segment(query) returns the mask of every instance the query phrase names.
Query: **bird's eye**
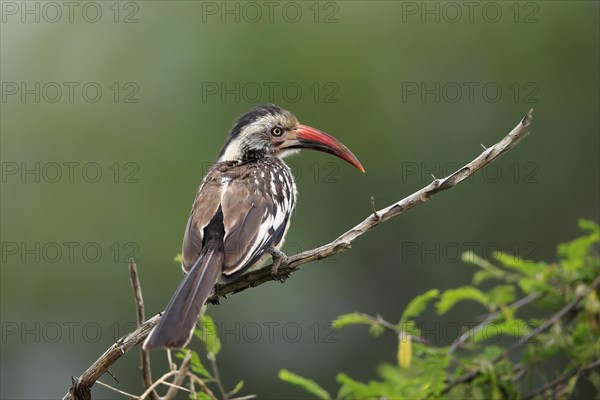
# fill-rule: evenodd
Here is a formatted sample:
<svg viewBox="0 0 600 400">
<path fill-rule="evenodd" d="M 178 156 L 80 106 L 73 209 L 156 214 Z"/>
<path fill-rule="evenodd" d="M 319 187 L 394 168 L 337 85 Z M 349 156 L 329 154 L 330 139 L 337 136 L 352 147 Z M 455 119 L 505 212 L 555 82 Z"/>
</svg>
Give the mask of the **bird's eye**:
<svg viewBox="0 0 600 400">
<path fill-rule="evenodd" d="M 274 127 L 271 131 L 272 136 L 276 137 L 280 137 L 283 133 L 283 129 L 279 127 Z"/>
</svg>

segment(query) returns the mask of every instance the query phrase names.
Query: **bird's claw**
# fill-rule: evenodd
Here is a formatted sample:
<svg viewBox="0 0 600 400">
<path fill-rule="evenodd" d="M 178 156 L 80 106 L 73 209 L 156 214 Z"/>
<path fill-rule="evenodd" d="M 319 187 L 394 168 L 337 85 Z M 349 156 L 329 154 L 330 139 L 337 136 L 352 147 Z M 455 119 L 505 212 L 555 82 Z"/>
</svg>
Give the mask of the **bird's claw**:
<svg viewBox="0 0 600 400">
<path fill-rule="evenodd" d="M 290 273 L 288 272 L 274 272 L 276 273 L 272 273 L 273 278 L 281 283 L 283 283 L 290 277 Z"/>
<path fill-rule="evenodd" d="M 274 247 L 270 247 L 267 251 L 272 257 L 272 262 L 271 275 L 277 280 L 283 282 L 289 277 L 289 273 L 283 274 L 279 274 L 279 270 L 280 266 L 287 267 L 288 265 L 288 259 L 286 255 L 282 252 Z"/>
<path fill-rule="evenodd" d="M 221 285 L 219 283 L 215 283 L 212 295 L 207 299 L 207 303 L 209 303 L 213 305 L 218 305 L 220 304 L 219 299 L 219 293 Z"/>
</svg>

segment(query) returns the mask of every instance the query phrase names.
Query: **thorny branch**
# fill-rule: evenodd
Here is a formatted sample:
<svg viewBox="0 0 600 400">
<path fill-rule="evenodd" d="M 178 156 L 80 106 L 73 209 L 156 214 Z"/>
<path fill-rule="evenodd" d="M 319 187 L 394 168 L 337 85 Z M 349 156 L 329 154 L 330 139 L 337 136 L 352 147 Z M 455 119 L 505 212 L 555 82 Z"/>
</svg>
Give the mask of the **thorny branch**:
<svg viewBox="0 0 600 400">
<path fill-rule="evenodd" d="M 585 375 L 592 371 L 597 370 L 600 365 L 600 358 L 594 361 L 577 369 L 569 371 L 553 381 L 537 389 L 523 397 L 522 400 L 530 400 L 538 396 L 545 395 L 551 398 L 560 398 L 559 393 L 557 393 L 557 388 L 562 384 L 570 379 L 574 376 Z M 552 390 L 552 393 L 547 393 Z"/>
<path fill-rule="evenodd" d="M 576 295 L 574 299 L 551 317 L 528 334 L 524 336 L 517 342 L 491 361 L 493 365 L 503 358 L 508 356 L 527 343 L 541 333 L 547 330 L 576 308 L 579 304 L 591 290 L 595 290 L 600 284 L 600 274 L 592 283 L 587 291 Z M 451 382 L 442 390 L 441 394 L 444 394 L 450 391 L 454 386 L 472 381 L 484 371 L 477 369 L 468 372 Z"/>
<path fill-rule="evenodd" d="M 484 329 L 498 317 L 501 313 L 501 311 L 496 311 L 487 316 L 482 322 L 473 328 L 463 333 L 457 340 L 453 342 L 448 351 L 448 354 L 452 354 L 461 346 L 465 343 L 478 332 Z M 538 293 L 533 293 L 515 302 L 508 307 L 515 310 L 516 310 L 538 299 L 541 295 Z"/>
<path fill-rule="evenodd" d="M 461 168 L 445 178 L 435 179 L 428 185 L 420 190 L 389 206 L 375 212 L 372 210 L 370 215 L 360 223 L 328 244 L 288 257 L 286 265 L 279 266 L 277 275 L 273 276 L 271 272 L 271 265 L 241 276 L 232 281 L 219 286 L 218 291 L 218 296 L 214 296 L 208 301 L 217 302 L 219 297 L 224 297 L 228 294 L 235 293 L 254 287 L 269 281 L 284 279 L 304 264 L 314 261 L 330 257 L 343 252 L 350 248 L 353 241 L 380 224 L 416 206 L 425 202 L 434 195 L 440 192 L 451 188 L 473 175 L 473 174 L 516 146 L 527 135 L 531 122 L 533 109 L 531 109 L 513 130 L 500 141 L 494 145 L 486 149 L 476 158 Z"/>
<path fill-rule="evenodd" d="M 394 217 L 427 201 L 434 195 L 457 185 L 516 146 L 527 135 L 531 122 L 533 110 L 529 110 L 515 128 L 496 144 L 484 150 L 481 154 L 469 163 L 445 178 L 434 179 L 431 183 L 420 190 L 389 206 L 377 211 L 371 210 L 370 215 L 360 223 L 331 242 L 319 247 L 287 258 L 286 262 L 279 267 L 276 275 L 272 274 L 272 265 L 268 266 L 241 276 L 232 281 L 219 286 L 217 293 L 209 301 L 218 303 L 218 297 L 224 297 L 228 294 L 237 293 L 270 281 L 285 279 L 302 265 L 313 261 L 327 258 L 343 252 L 350 248 L 353 241 L 382 223 Z M 126 335 L 120 339 L 108 349 L 78 378 L 73 378 L 71 387 L 63 399 L 68 400 L 91 399 L 91 386 L 99 377 L 124 354 L 143 341 L 160 319 L 160 315 L 156 315 L 142 324 L 134 331 Z"/>
</svg>

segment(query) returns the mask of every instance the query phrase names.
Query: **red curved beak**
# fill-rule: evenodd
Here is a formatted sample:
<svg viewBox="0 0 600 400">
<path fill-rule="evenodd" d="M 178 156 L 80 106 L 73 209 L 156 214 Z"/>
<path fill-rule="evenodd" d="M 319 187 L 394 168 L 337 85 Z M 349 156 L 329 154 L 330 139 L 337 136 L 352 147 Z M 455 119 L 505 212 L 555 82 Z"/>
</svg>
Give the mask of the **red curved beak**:
<svg viewBox="0 0 600 400">
<path fill-rule="evenodd" d="M 334 155 L 346 161 L 364 173 L 365 171 L 360 162 L 348 148 L 339 141 L 330 135 L 317 129 L 304 125 L 299 124 L 293 131 L 289 133 L 285 141 L 278 147 L 283 148 L 300 148 L 313 149 Z"/>
</svg>

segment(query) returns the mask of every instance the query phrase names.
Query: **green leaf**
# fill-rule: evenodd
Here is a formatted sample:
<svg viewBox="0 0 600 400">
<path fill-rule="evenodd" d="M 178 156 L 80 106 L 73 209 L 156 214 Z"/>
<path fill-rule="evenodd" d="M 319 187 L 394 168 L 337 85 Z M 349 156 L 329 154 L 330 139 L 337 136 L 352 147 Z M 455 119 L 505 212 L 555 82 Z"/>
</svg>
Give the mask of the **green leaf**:
<svg viewBox="0 0 600 400">
<path fill-rule="evenodd" d="M 418 350 L 422 348 L 423 356 L 415 359 L 415 368 L 420 362 L 421 367 L 417 375 L 420 382 L 419 391 L 431 394 L 438 396 L 446 385 L 447 381 L 447 375 L 446 370 L 452 360 L 452 356 L 448 354 L 447 349 L 439 348 L 434 348 L 422 344 L 414 343 L 415 354 L 419 352 Z"/>
<path fill-rule="evenodd" d="M 419 316 L 424 310 L 427 306 L 428 302 L 439 295 L 439 291 L 436 289 L 432 289 L 422 294 L 417 296 L 412 300 L 409 303 L 404 310 L 398 325 L 401 325 L 408 320 Z"/>
<path fill-rule="evenodd" d="M 218 337 L 217 333 L 216 326 L 212 318 L 209 315 L 205 314 L 200 317 L 200 328 L 196 328 L 194 331 L 195 336 L 205 343 L 207 352 L 210 354 L 208 355 L 216 356 L 219 352 L 221 348 L 221 343 Z"/>
<path fill-rule="evenodd" d="M 178 263 L 181 263 L 182 261 L 182 255 L 183 254 L 179 253 L 174 257 L 174 261 Z"/>
<path fill-rule="evenodd" d="M 310 379 L 303 377 L 284 369 L 281 369 L 278 375 L 281 380 L 292 384 L 301 387 L 309 393 L 313 394 L 318 398 L 324 400 L 330 400 L 331 397 L 327 391 L 326 391 L 314 381 Z"/>
<path fill-rule="evenodd" d="M 522 278 L 518 280 L 518 284 L 522 291 L 528 294 L 539 292 L 546 292 L 551 291 L 551 287 L 543 281 L 536 278 Z"/>
<path fill-rule="evenodd" d="M 504 350 L 501 347 L 493 345 L 489 345 L 484 348 L 482 354 L 484 358 L 490 361 L 494 360 L 502 354 Z"/>
<path fill-rule="evenodd" d="M 586 268 L 592 262 L 594 273 L 599 267 L 597 256 L 590 260 L 590 252 L 592 245 L 598 243 L 600 240 L 600 231 L 597 224 L 591 221 L 580 220 L 578 225 L 582 228 L 592 232 L 588 235 L 577 238 L 570 242 L 561 244 L 558 247 L 558 254 L 564 258 L 561 262 L 561 268 L 571 271 L 578 271 Z"/>
<path fill-rule="evenodd" d="M 588 230 L 592 233 L 598 235 L 600 235 L 600 225 L 599 225 L 595 222 L 590 220 L 580 219 L 579 218 L 578 223 L 579 228 L 584 230 Z"/>
<path fill-rule="evenodd" d="M 339 315 L 332 323 L 332 327 L 339 330 L 343 327 L 350 325 L 361 324 L 365 324 L 370 325 L 369 332 L 375 336 L 379 335 L 386 329 L 378 323 L 371 317 L 367 315 L 359 313 L 348 313 L 350 314 Z"/>
<path fill-rule="evenodd" d="M 502 400 L 503 398 L 502 392 L 501 392 L 499 384 L 499 380 L 497 374 L 495 370 L 491 365 L 487 370 L 490 381 L 492 386 L 492 390 L 491 399 L 494 400 Z"/>
<path fill-rule="evenodd" d="M 505 305 L 515 300 L 515 287 L 512 285 L 498 285 L 488 292 L 487 296 L 490 302 L 495 305 Z"/>
<path fill-rule="evenodd" d="M 463 253 L 461 258 L 463 262 L 477 266 L 483 269 L 474 274 L 473 281 L 474 284 L 479 284 L 485 280 L 494 278 L 497 279 L 502 279 L 506 276 L 506 272 L 499 268 L 495 266 L 490 262 L 478 256 L 472 251 L 467 251 Z"/>
<path fill-rule="evenodd" d="M 492 273 L 488 272 L 490 271 L 481 270 L 474 273 L 473 278 L 472 280 L 473 284 L 477 285 L 485 281 L 490 279 L 497 278 L 497 276 Z"/>
<path fill-rule="evenodd" d="M 343 327 L 350 325 L 357 324 L 372 324 L 374 321 L 369 317 L 363 314 L 357 313 L 349 313 L 338 316 L 335 320 L 332 321 L 332 327 L 339 330 Z"/>
<path fill-rule="evenodd" d="M 457 303 L 463 300 L 473 300 L 478 302 L 488 309 L 489 300 L 486 295 L 478 289 L 470 286 L 465 286 L 460 288 L 447 290 L 441 295 L 441 299 L 436 303 L 437 313 L 441 315 L 445 313 Z"/>
<path fill-rule="evenodd" d="M 241 380 L 236 385 L 228 394 L 228 396 L 231 396 L 237 394 L 244 386 L 244 382 L 245 381 Z"/>
<path fill-rule="evenodd" d="M 191 370 L 195 373 L 203 376 L 207 378 L 213 378 L 209 372 L 203 365 L 198 355 L 195 351 L 191 350 L 183 349 L 185 350 L 179 350 L 176 355 L 177 358 L 184 359 L 188 351 L 192 351 L 192 355 L 190 361 L 190 366 Z"/>
<path fill-rule="evenodd" d="M 530 261 L 523 260 L 513 255 L 507 253 L 501 252 L 494 252 L 493 257 L 497 260 L 502 263 L 504 267 L 509 268 L 518 272 L 526 276 L 532 276 L 539 272 L 546 266 L 542 263 L 538 263 Z"/>
<path fill-rule="evenodd" d="M 349 376 L 343 373 L 338 373 L 336 377 L 337 382 L 341 384 L 341 386 L 338 392 L 338 398 L 349 398 L 353 399 L 360 398 L 365 398 L 374 397 L 374 395 L 371 391 L 368 385 L 350 378 Z"/>
<path fill-rule="evenodd" d="M 491 342 L 495 343 L 503 336 L 523 337 L 531 331 L 529 326 L 525 321 L 518 319 L 514 319 L 510 321 L 504 321 L 500 323 L 492 323 L 487 325 L 470 336 L 470 341 L 473 343 L 478 343 L 482 341 L 490 340 Z"/>
</svg>

